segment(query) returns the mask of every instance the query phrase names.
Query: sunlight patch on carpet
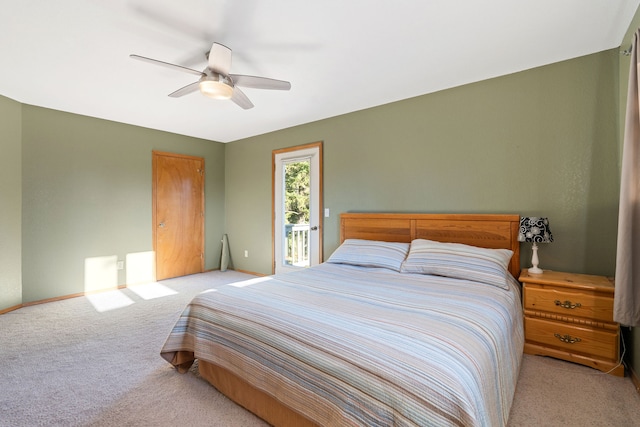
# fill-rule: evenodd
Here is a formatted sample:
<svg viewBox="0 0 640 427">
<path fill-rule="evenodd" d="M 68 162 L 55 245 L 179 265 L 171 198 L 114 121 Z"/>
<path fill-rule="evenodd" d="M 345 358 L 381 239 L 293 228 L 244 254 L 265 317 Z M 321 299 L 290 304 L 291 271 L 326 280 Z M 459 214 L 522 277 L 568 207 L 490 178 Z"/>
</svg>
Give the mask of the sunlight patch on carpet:
<svg viewBox="0 0 640 427">
<path fill-rule="evenodd" d="M 134 304 L 134 301 L 119 290 L 112 290 L 114 291 L 109 291 L 85 295 L 86 297 L 93 306 L 97 312 L 103 312 L 123 308 Z"/>
<path fill-rule="evenodd" d="M 157 282 L 153 282 L 139 285 L 129 286 L 127 288 L 145 300 L 149 300 L 168 296 L 177 294 L 177 292 Z"/>
<path fill-rule="evenodd" d="M 253 279 L 246 280 L 238 282 L 230 283 L 229 286 L 240 287 L 244 287 L 249 286 L 263 282 L 272 280 L 272 278 L 268 276 L 264 276 L 266 277 L 260 277 Z"/>
</svg>

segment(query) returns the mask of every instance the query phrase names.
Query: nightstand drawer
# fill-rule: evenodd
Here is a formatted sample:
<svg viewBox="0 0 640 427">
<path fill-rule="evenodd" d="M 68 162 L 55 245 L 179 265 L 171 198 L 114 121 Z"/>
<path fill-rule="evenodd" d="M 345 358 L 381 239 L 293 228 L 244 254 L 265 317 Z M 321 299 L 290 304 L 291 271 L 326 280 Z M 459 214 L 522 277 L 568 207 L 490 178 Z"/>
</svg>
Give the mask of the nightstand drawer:
<svg viewBox="0 0 640 427">
<path fill-rule="evenodd" d="M 618 332 L 613 332 L 554 321 L 536 318 L 525 317 L 525 332 L 527 342 L 533 342 L 560 349 L 570 352 L 580 353 L 586 355 L 598 357 L 610 360 L 616 360 L 618 356 L 618 343 L 619 337 Z"/>
<path fill-rule="evenodd" d="M 531 285 L 527 290 L 524 299 L 524 308 L 537 311 L 542 311 L 558 314 L 562 316 L 579 317 L 605 322 L 613 322 L 613 299 L 610 297 L 605 297 L 582 292 L 573 292 L 566 289 L 540 288 Z"/>
</svg>

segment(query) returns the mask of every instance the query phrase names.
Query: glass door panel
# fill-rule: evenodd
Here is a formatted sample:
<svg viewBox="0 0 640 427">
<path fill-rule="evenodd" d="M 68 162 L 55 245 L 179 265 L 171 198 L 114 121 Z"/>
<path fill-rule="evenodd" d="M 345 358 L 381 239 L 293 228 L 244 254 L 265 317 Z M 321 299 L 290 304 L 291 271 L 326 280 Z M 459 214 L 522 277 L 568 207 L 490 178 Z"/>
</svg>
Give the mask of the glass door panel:
<svg viewBox="0 0 640 427">
<path fill-rule="evenodd" d="M 302 267 L 308 267 L 310 263 L 309 255 L 310 251 L 310 194 L 311 190 L 310 183 L 310 159 L 284 162 L 283 167 L 284 186 L 283 193 L 283 227 L 284 246 L 282 263 L 287 266 Z"/>
</svg>

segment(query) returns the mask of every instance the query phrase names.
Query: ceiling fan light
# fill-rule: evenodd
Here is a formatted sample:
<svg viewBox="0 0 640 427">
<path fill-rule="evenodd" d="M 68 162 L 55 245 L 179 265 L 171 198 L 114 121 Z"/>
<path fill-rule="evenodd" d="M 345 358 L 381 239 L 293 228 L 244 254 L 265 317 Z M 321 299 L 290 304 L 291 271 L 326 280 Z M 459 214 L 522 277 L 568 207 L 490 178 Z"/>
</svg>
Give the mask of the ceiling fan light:
<svg viewBox="0 0 640 427">
<path fill-rule="evenodd" d="M 223 82 L 214 80 L 202 80 L 199 84 L 199 88 L 201 93 L 206 96 L 215 99 L 219 99 L 223 100 L 231 98 L 233 93 L 233 88 L 229 85 Z"/>
</svg>

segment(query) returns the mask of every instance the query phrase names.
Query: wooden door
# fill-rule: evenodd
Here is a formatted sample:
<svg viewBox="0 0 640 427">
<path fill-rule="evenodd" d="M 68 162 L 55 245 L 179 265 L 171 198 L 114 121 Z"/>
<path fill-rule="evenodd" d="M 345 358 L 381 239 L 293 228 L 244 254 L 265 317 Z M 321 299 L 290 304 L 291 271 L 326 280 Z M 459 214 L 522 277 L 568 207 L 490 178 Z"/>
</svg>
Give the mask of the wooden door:
<svg viewBox="0 0 640 427">
<path fill-rule="evenodd" d="M 153 151 L 153 242 L 156 255 L 156 280 L 160 280 L 202 272 L 204 268 L 204 158 Z"/>
</svg>

